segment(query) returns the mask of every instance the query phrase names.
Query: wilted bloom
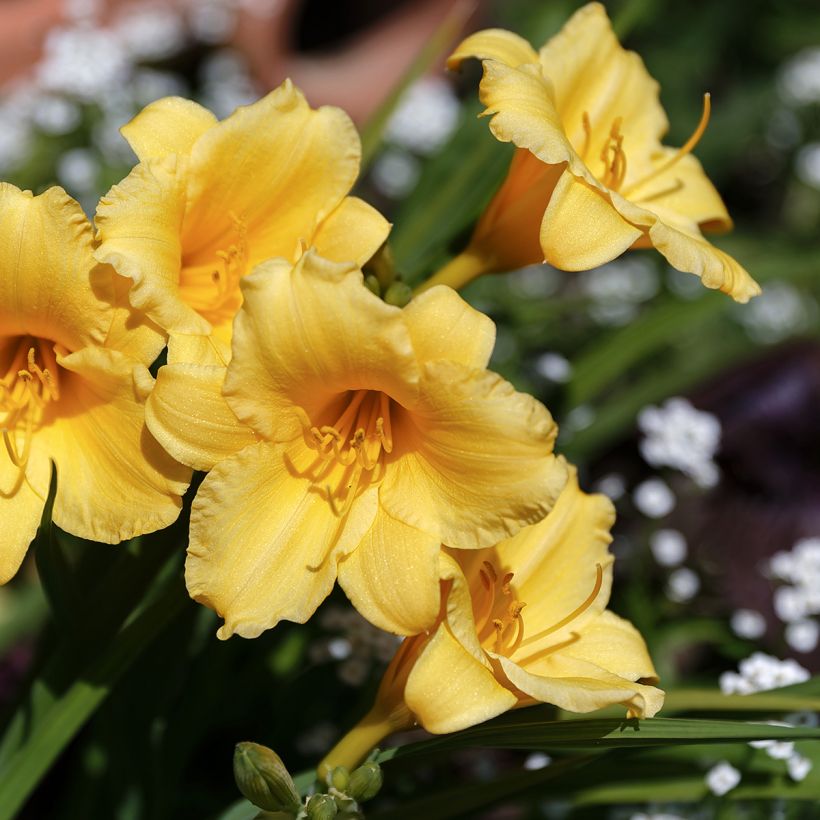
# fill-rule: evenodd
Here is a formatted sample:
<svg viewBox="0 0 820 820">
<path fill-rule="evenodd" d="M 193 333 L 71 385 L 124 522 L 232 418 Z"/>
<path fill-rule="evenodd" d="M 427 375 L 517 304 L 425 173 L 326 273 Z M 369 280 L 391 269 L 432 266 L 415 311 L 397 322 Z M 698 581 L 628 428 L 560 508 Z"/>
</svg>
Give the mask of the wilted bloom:
<svg viewBox="0 0 820 820">
<path fill-rule="evenodd" d="M 0 583 L 14 576 L 36 531 L 49 488 L 52 460 L 56 466 L 58 480 L 52 520 L 67 532 L 96 541 L 115 542 L 164 527 L 177 518 L 190 471 L 170 460 L 144 426 L 144 402 L 153 382 L 147 368 L 163 346 L 162 336 L 117 305 L 121 298 L 111 269 L 96 266 L 92 254 L 92 228 L 79 205 L 58 187 L 35 197 L 8 184 L 0 184 L 0 427 L 2 431 L 0 459 Z"/>
<path fill-rule="evenodd" d="M 187 364 L 185 347 L 200 342 L 171 336 L 169 364 L 161 369 L 147 415 L 151 430 L 173 455 L 191 466 L 210 470 L 193 504 L 186 576 L 190 594 L 226 618 L 219 635 L 255 636 L 284 618 L 304 622 L 331 590 L 336 576 L 358 610 L 381 628 L 410 635 L 431 626 L 439 609 L 438 558 L 441 542 L 468 549 L 488 546 L 545 516 L 563 486 L 567 470 L 551 453 L 556 427 L 544 406 L 485 369 L 494 343 L 494 325 L 448 288 L 433 289 L 402 309 L 386 304 L 363 286 L 361 272 L 353 266 L 328 262 L 310 251 L 294 267 L 284 260 L 270 260 L 242 280 L 243 304 L 235 323 L 230 364 Z"/>
<path fill-rule="evenodd" d="M 674 267 L 700 276 L 707 287 L 720 289 L 742 302 L 759 292 L 759 287 L 736 261 L 704 240 L 701 230 L 728 230 L 732 225 L 722 201 L 691 152 L 707 126 L 710 98 L 705 98 L 704 115 L 693 136 L 679 149 L 665 147 L 659 142 L 669 126 L 658 98 L 658 87 L 637 54 L 621 49 L 602 5 L 594 3 L 584 7 L 538 52 L 516 34 L 494 28 L 469 36 L 448 60 L 453 68 L 469 57 L 479 57 L 485 68 L 479 92 L 495 138 L 518 146 L 507 178 L 480 220 L 467 250 L 433 281 L 463 281 L 485 272 L 501 271 L 545 260 L 564 270 L 584 270 L 604 264 L 630 248 L 656 247 Z"/>
<path fill-rule="evenodd" d="M 189 100 L 169 96 L 151 104 L 121 130 L 141 162 L 101 200 L 96 218 L 100 246 L 95 256 L 131 280 L 130 302 L 168 331 L 208 334 L 227 344 L 233 318 L 241 303 L 240 279 L 258 263 L 273 257 L 296 258 L 305 245 L 315 246 L 330 259 L 364 263 L 385 240 L 390 225 L 371 206 L 348 194 L 358 174 L 361 150 L 358 134 L 346 113 L 335 107 L 310 108 L 301 93 L 287 81 L 264 98 L 219 122 L 210 111 Z"/>
<path fill-rule="evenodd" d="M 583 494 L 573 471 L 552 512 L 545 519 L 489 549 L 468 551 L 448 549 L 441 556 L 441 612 L 433 630 L 405 639 L 385 675 L 374 709 L 327 757 L 324 766 L 351 765 L 385 734 L 416 722 L 435 734 L 455 731 L 489 719 L 515 707 L 544 701 L 574 712 L 587 712 L 614 704 L 624 704 L 631 716 L 652 717 L 662 706 L 664 693 L 650 684 L 658 680 L 643 639 L 630 623 L 605 609 L 611 590 L 613 557 L 607 552 L 615 509 L 605 496 Z"/>
</svg>

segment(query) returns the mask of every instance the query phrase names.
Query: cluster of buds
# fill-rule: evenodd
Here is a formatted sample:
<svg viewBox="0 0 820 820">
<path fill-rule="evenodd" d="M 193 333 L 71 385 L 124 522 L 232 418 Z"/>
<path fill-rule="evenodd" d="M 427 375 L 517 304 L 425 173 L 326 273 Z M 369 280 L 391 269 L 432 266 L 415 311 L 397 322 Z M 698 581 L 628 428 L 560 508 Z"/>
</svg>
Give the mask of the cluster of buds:
<svg viewBox="0 0 820 820">
<path fill-rule="evenodd" d="M 234 776 L 238 788 L 249 801 L 262 810 L 257 818 L 267 817 L 270 812 L 300 820 L 331 820 L 337 817 L 351 820 L 364 817 L 359 804 L 373 798 L 379 791 L 384 780 L 379 764 L 372 758 L 351 772 L 343 766 L 336 767 L 327 773 L 324 784 L 325 791 L 318 791 L 302 800 L 293 780 L 279 756 L 267 747 L 249 741 L 236 744 L 234 758 Z"/>
</svg>

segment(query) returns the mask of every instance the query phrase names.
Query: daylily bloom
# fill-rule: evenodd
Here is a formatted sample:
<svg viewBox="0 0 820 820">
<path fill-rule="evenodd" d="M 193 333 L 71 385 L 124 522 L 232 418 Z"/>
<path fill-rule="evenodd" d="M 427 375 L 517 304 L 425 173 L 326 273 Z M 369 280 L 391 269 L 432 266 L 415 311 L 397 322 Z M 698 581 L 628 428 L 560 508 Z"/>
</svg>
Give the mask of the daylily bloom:
<svg viewBox="0 0 820 820">
<path fill-rule="evenodd" d="M 565 483 L 566 469 L 551 452 L 556 428 L 546 408 L 485 369 L 494 343 L 494 324 L 448 288 L 435 288 L 402 309 L 384 303 L 363 286 L 361 271 L 348 264 L 331 263 L 309 250 L 294 267 L 284 259 L 266 262 L 241 281 L 244 303 L 235 320 L 231 363 L 200 363 L 201 340 L 171 336 L 169 364 L 161 369 L 147 412 L 149 427 L 171 454 L 197 469 L 210 469 L 193 503 L 186 577 L 190 594 L 225 617 L 219 635 L 254 637 L 284 618 L 303 623 L 331 590 L 336 576 L 355 606 L 378 627 L 408 635 L 430 627 L 439 609 L 438 558 L 441 542 L 468 549 L 485 547 L 544 517 Z"/>
<path fill-rule="evenodd" d="M 172 96 L 150 104 L 121 130 L 141 162 L 100 201 L 96 219 L 100 244 L 95 257 L 131 280 L 130 303 L 168 331 L 206 335 L 212 331 L 215 342 L 228 351 L 233 317 L 241 304 L 240 279 L 259 262 L 278 256 L 295 260 L 305 246 L 315 246 L 330 259 L 364 264 L 385 240 L 390 226 L 378 212 L 358 198 L 347 196 L 358 175 L 361 151 L 359 137 L 347 114 L 335 107 L 312 109 L 288 80 L 257 103 L 239 108 L 221 123 L 202 105 Z"/>
<path fill-rule="evenodd" d="M 651 717 L 662 707 L 664 693 L 650 684 L 658 680 L 643 639 L 630 623 L 605 608 L 610 596 L 613 558 L 607 550 L 615 511 L 606 496 L 582 493 L 574 469 L 552 512 L 545 519 L 489 549 L 469 551 L 448 549 L 441 555 L 441 612 L 433 630 L 405 639 L 386 672 L 373 709 L 326 758 L 322 766 L 353 765 L 387 734 L 418 722 L 431 733 L 449 733 L 479 723 L 515 707 L 546 701 L 568 711 L 582 713 L 617 704 L 625 705 L 630 716 Z"/>
<path fill-rule="evenodd" d="M 35 197 L 8 184 L 0 184 L 0 426 L 2 433 L 0 457 L 0 583 L 14 576 L 38 527 L 49 487 L 52 460 L 57 467 L 57 487 L 52 520 L 65 531 L 96 541 L 115 542 L 164 527 L 176 519 L 191 471 L 174 462 L 149 434 L 144 424 L 144 403 L 153 381 L 147 368 L 164 345 L 162 335 L 117 305 L 120 298 L 112 269 L 96 265 L 92 255 L 92 228 L 79 205 L 58 187 Z"/>
<path fill-rule="evenodd" d="M 508 176 L 479 221 L 468 248 L 430 282 L 460 285 L 482 273 L 507 270 L 544 261 L 564 270 L 584 270 L 606 263 L 630 248 L 656 247 L 674 268 L 699 275 L 705 286 L 722 290 L 741 303 L 760 292 L 759 286 L 735 260 L 706 241 L 701 231 L 728 231 L 732 223 L 721 199 L 691 152 L 707 126 L 710 99 L 706 95 L 702 120 L 690 139 L 679 149 L 664 147 L 660 141 L 669 124 L 659 101 L 658 87 L 637 54 L 621 49 L 602 5 L 594 2 L 578 10 L 561 31 L 537 52 L 520 36 L 498 29 L 484 30 L 466 38 L 447 61 L 453 69 L 469 56 L 482 59 L 484 70 L 479 92 L 495 138 L 518 146 Z"/>
</svg>

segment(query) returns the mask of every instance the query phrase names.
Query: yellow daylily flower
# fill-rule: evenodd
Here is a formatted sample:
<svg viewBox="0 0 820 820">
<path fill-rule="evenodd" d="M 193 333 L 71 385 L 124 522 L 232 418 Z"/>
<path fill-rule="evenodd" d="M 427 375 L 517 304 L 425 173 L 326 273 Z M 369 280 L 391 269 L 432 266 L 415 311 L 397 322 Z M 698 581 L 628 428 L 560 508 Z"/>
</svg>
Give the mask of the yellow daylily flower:
<svg viewBox="0 0 820 820">
<path fill-rule="evenodd" d="M 385 240 L 390 226 L 376 210 L 358 198 L 347 196 L 358 175 L 361 151 L 359 137 L 347 114 L 335 107 L 310 108 L 301 93 L 288 80 L 256 103 L 240 108 L 220 123 L 209 110 L 187 100 L 170 96 L 149 105 L 121 130 L 141 162 L 99 204 L 96 220 L 100 245 L 95 256 L 131 281 L 130 302 L 168 331 L 213 335 L 216 343 L 229 350 L 231 323 L 241 302 L 240 279 L 259 262 L 275 257 L 297 258 L 304 246 L 313 245 L 330 259 L 364 264 Z"/>
<path fill-rule="evenodd" d="M 201 358 L 204 341 L 171 334 L 169 364 L 161 369 L 147 411 L 148 427 L 172 455 L 191 466 L 209 470 L 193 504 L 186 578 L 190 595 L 216 610 L 226 620 L 218 635 L 254 637 L 283 619 L 304 622 L 331 590 L 336 577 L 356 607 L 379 627 L 401 634 L 415 634 L 434 623 L 439 607 L 438 557 L 442 541 L 466 549 L 485 547 L 544 517 L 565 483 L 566 469 L 551 453 L 556 427 L 544 406 L 485 369 L 494 343 L 494 324 L 448 288 L 435 288 L 402 309 L 384 303 L 363 286 L 361 270 L 347 264 L 332 263 L 309 250 L 294 267 L 285 260 L 270 260 L 242 280 L 243 304 L 235 323 L 230 364 Z"/>
<path fill-rule="evenodd" d="M 96 265 L 92 255 L 92 228 L 79 205 L 58 187 L 36 196 L 0 182 L 0 427 L 2 431 L 0 458 L 0 583 L 9 580 L 16 572 L 37 529 L 49 487 L 52 460 L 56 466 L 58 481 L 52 520 L 65 531 L 96 541 L 115 542 L 164 527 L 176 519 L 191 471 L 174 462 L 151 437 L 144 425 L 144 402 L 153 382 L 147 368 L 164 345 L 163 336 L 119 305 L 120 296 L 112 269 Z"/>
<path fill-rule="evenodd" d="M 705 96 L 704 115 L 692 137 L 678 150 L 660 143 L 669 125 L 659 101 L 659 88 L 636 53 L 624 50 L 617 41 L 603 6 L 594 2 L 578 10 L 559 33 L 537 52 L 520 36 L 497 28 L 479 32 L 464 40 L 447 62 L 452 69 L 471 56 L 483 60 L 484 72 L 479 92 L 495 138 L 518 146 L 508 176 L 479 221 L 468 248 L 424 286 L 439 283 L 460 285 L 483 273 L 503 271 L 545 261 L 564 270 L 584 270 L 606 263 L 630 248 L 656 247 L 676 269 L 698 275 L 706 287 L 717 288 L 743 303 L 761 290 L 740 264 L 704 239 L 702 231 L 726 231 L 732 224 L 724 204 L 691 151 L 707 127 L 710 97 Z"/>
<path fill-rule="evenodd" d="M 487 720 L 512 708 L 545 701 L 572 712 L 584 713 L 615 704 L 626 705 L 629 716 L 652 717 L 661 708 L 665 694 L 650 684 L 658 680 L 643 639 L 630 623 L 606 609 L 611 590 L 613 558 L 608 551 L 615 512 L 608 498 L 580 491 L 575 468 L 550 515 L 489 549 L 469 551 L 447 549 L 441 556 L 441 612 L 432 631 L 405 639 L 385 674 L 373 710 L 324 758 L 322 769 L 354 764 L 387 734 L 419 723 L 433 734 L 453 732 Z"/>
</svg>

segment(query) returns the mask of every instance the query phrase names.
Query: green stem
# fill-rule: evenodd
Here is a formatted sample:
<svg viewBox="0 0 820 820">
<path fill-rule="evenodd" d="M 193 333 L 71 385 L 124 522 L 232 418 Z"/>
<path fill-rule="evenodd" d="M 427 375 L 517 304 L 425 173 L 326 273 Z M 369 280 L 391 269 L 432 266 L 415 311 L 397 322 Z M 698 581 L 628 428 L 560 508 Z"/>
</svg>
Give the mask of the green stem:
<svg viewBox="0 0 820 820">
<path fill-rule="evenodd" d="M 463 287 L 481 275 L 495 271 L 492 258 L 477 252 L 468 247 L 449 262 L 431 277 L 416 288 L 415 296 L 437 285 L 446 285 L 457 290 Z"/>
</svg>

